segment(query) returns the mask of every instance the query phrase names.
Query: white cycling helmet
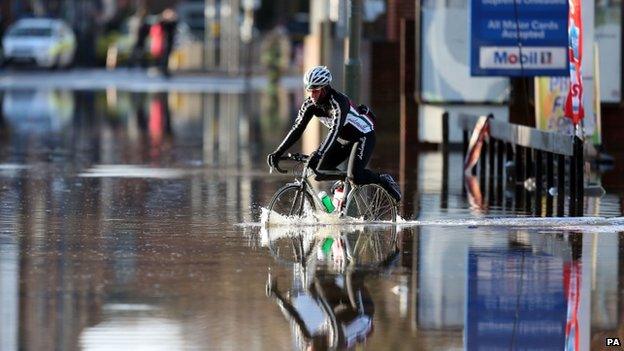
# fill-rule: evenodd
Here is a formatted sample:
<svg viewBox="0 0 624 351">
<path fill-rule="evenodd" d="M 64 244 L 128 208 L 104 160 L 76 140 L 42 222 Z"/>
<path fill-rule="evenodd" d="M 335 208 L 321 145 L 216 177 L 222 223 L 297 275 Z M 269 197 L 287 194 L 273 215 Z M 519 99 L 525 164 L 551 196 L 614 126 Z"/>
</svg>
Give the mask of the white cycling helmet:
<svg viewBox="0 0 624 351">
<path fill-rule="evenodd" d="M 304 85 L 306 90 L 310 90 L 315 89 L 326 86 L 330 84 L 332 80 L 332 76 L 329 70 L 326 66 L 317 66 L 308 70 L 305 74 L 303 79 Z"/>
</svg>

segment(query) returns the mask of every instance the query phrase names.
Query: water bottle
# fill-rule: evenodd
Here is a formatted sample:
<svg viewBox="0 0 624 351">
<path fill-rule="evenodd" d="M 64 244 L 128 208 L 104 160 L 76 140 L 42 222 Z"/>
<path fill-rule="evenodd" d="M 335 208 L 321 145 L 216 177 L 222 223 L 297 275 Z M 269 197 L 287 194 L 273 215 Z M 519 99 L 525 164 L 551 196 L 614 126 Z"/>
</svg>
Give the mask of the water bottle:
<svg viewBox="0 0 624 351">
<path fill-rule="evenodd" d="M 331 199 L 325 191 L 323 191 L 318 194 L 318 195 L 322 202 L 327 212 L 330 213 L 334 211 L 335 209 Z"/>
<path fill-rule="evenodd" d="M 344 186 L 341 184 L 334 190 L 332 202 L 335 208 L 340 208 L 342 204 L 344 197 Z"/>
<path fill-rule="evenodd" d="M 322 252 L 326 255 L 330 255 L 329 254 L 331 251 L 332 246 L 334 242 L 334 239 L 331 237 L 327 237 L 323 242 L 321 248 L 322 248 Z"/>
</svg>

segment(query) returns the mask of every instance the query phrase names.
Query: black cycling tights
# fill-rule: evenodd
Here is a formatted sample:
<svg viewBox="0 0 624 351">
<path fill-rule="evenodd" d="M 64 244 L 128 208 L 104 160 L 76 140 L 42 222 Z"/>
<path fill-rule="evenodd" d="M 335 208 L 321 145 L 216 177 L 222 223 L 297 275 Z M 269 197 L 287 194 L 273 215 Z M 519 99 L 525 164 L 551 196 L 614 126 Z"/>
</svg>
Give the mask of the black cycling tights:
<svg viewBox="0 0 624 351">
<path fill-rule="evenodd" d="M 373 172 L 366 168 L 374 150 L 375 142 L 375 133 L 369 133 L 360 138 L 353 165 L 353 178 L 354 183 L 359 185 L 363 184 L 380 183 L 379 174 Z M 320 172 L 327 171 L 335 171 L 341 163 L 347 161 L 350 155 L 354 143 L 349 143 L 344 145 L 337 142 L 334 142 L 325 153 L 316 169 Z M 317 180 L 323 180 L 319 177 L 317 177 Z"/>
</svg>

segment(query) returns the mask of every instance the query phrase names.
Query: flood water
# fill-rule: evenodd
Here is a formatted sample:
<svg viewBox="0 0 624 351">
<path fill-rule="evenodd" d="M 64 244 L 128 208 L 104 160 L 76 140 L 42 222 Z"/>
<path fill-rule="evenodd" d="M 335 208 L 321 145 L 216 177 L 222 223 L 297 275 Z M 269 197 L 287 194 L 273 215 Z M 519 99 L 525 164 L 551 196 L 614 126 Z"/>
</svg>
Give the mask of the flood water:
<svg viewBox="0 0 624 351">
<path fill-rule="evenodd" d="M 112 89 L 104 91 L 12 90 L 1 92 L 0 141 L 0 350 L 268 350 L 354 348 L 374 350 L 564 350 L 602 349 L 608 337 L 624 341 L 624 270 L 624 222 L 620 194 L 608 193 L 600 198 L 586 198 L 584 218 L 531 218 L 525 206 L 503 199 L 463 191 L 460 153 L 450 153 L 447 164 L 440 151 L 413 153 L 401 168 L 396 129 L 383 130 L 371 166 L 391 173 L 400 180 L 404 193 L 400 225 L 262 226 L 259 221 L 261 211 L 276 190 L 293 176 L 269 175 L 264 156 L 278 144 L 295 115 L 301 95 L 283 92 L 276 105 L 261 94 L 209 93 L 124 92 Z"/>
</svg>

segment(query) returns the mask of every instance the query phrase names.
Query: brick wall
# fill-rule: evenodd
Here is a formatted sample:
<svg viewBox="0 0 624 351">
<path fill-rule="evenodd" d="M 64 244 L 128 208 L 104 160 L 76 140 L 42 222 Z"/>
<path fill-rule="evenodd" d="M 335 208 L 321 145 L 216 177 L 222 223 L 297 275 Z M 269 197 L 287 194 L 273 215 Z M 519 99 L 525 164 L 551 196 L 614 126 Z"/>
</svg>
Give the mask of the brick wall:
<svg viewBox="0 0 624 351">
<path fill-rule="evenodd" d="M 401 36 L 401 24 L 404 19 L 414 20 L 416 15 L 416 0 L 387 0 L 387 42 L 374 42 L 371 49 L 371 105 L 378 117 L 378 129 L 380 136 L 378 140 L 382 145 L 386 142 L 396 142 L 401 130 L 401 74 L 400 70 L 401 64 L 401 48 L 400 44 Z"/>
<path fill-rule="evenodd" d="M 605 172 L 602 178 L 603 185 L 608 192 L 616 191 L 620 192 L 624 190 L 624 183 L 622 180 L 622 174 L 624 174 L 624 144 L 621 140 L 624 133 L 624 110 L 621 106 L 603 105 L 601 110 L 602 116 L 602 128 L 604 151 L 615 158 L 614 162 L 613 169 Z"/>
<path fill-rule="evenodd" d="M 373 42 L 371 46 L 371 104 L 380 104 L 399 101 L 399 70 L 400 66 L 399 53 L 399 46 L 398 42 Z"/>
<path fill-rule="evenodd" d="M 400 66 L 399 57 L 399 42 L 373 42 L 371 46 L 371 72 L 370 95 L 371 106 L 378 117 L 378 129 L 385 131 L 393 131 L 397 129 L 399 118 L 400 87 L 399 70 Z"/>
<path fill-rule="evenodd" d="M 623 119 L 624 112 L 622 108 L 618 106 L 608 105 L 604 105 L 601 107 L 602 119 L 602 124 L 603 144 L 607 146 L 607 151 L 624 153 L 624 143 L 620 142 L 624 133 L 624 117 Z"/>
</svg>

